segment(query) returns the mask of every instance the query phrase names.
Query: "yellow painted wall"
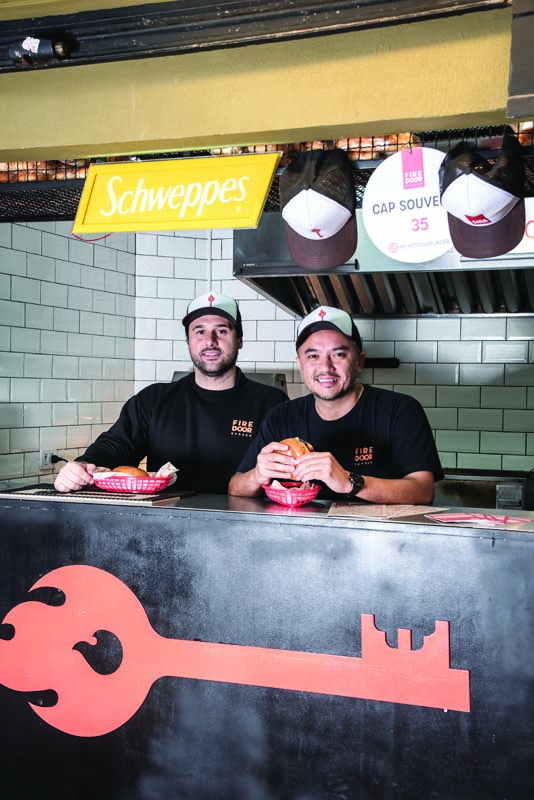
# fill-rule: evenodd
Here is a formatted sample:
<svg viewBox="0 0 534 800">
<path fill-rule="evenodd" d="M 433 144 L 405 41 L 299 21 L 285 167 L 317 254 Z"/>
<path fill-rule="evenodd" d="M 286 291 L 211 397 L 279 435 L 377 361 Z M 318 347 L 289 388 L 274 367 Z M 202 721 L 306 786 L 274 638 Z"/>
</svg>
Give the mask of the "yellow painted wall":
<svg viewBox="0 0 534 800">
<path fill-rule="evenodd" d="M 0 75 L 2 122 L 0 129 L 0 160 L 32 160 L 217 147 L 233 144 L 281 143 L 350 136 L 378 135 L 401 131 L 443 129 L 504 122 L 506 109 L 511 35 L 511 10 L 503 9 L 378 29 L 180 56 Z"/>
</svg>

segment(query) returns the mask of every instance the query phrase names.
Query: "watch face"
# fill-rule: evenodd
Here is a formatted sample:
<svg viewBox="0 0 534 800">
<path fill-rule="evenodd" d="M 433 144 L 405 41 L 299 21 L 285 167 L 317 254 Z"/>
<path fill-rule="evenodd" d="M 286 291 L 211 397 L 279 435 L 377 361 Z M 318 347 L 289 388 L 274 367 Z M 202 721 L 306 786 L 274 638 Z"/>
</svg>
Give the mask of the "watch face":
<svg viewBox="0 0 534 800">
<path fill-rule="evenodd" d="M 349 478 L 352 484 L 352 489 L 350 493 L 351 496 L 356 494 L 363 489 L 365 482 L 364 478 L 362 475 L 355 473 L 350 473 Z"/>
</svg>

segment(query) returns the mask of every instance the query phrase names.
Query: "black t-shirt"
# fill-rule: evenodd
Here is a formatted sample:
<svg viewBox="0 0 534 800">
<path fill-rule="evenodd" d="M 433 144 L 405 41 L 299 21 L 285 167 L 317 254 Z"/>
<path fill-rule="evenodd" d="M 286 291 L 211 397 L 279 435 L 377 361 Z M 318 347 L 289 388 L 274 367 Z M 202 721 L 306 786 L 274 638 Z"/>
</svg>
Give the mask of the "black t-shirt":
<svg viewBox="0 0 534 800">
<path fill-rule="evenodd" d="M 416 471 L 431 471 L 437 481 L 444 477 L 430 426 L 423 409 L 417 400 L 407 395 L 366 385 L 356 405 L 345 415 L 339 419 L 327 421 L 317 414 L 313 395 L 307 395 L 275 408 L 261 425 L 259 435 L 251 445 L 239 467 L 238 472 L 246 472 L 255 466 L 258 452 L 268 443 L 296 436 L 308 442 L 319 452 L 330 452 L 344 469 L 379 478 L 398 479 Z M 324 486 L 319 495 L 323 499 L 346 499 L 345 495 L 339 495 Z"/>
<path fill-rule="evenodd" d="M 118 419 L 107 432 L 102 433 L 78 460 L 110 468 L 123 465 L 136 465 L 147 456 L 147 471 L 156 471 L 168 461 L 179 469 L 178 480 L 180 486 L 205 493 L 226 494 L 230 480 L 267 413 L 277 405 L 288 400 L 287 395 L 279 389 L 248 379 L 238 368 L 235 386 L 225 390 L 206 390 L 196 384 L 193 373 L 175 382 L 152 384 L 139 392 L 125 403 Z"/>
</svg>

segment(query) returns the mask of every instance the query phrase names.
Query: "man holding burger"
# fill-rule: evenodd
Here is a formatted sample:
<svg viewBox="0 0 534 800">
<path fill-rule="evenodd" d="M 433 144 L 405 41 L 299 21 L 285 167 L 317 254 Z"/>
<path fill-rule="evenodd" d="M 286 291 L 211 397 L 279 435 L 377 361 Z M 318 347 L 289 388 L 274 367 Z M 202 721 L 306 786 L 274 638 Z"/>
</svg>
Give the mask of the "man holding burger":
<svg viewBox="0 0 534 800">
<path fill-rule="evenodd" d="M 429 423 L 419 402 L 410 396 L 360 383 L 359 377 L 364 366 L 365 356 L 358 330 L 349 314 L 339 309 L 323 306 L 313 311 L 300 322 L 296 339 L 297 360 L 305 384 L 310 394 L 275 408 L 264 421 L 257 436 L 230 482 L 229 493 L 234 495 L 261 496 L 261 487 L 273 479 L 322 482 L 323 486 L 318 498 L 389 503 L 428 504 L 434 499 L 434 481 L 442 478 L 442 469 Z M 295 458 L 282 440 L 296 437 L 309 443 L 314 449 Z"/>
<path fill-rule="evenodd" d="M 102 433 L 83 455 L 62 467 L 55 480 L 55 488 L 62 492 L 77 490 L 93 483 L 93 474 L 97 466 L 112 469 L 120 465 L 137 466 L 146 457 L 148 471 L 155 472 L 168 461 L 179 469 L 179 480 L 182 487 L 205 493 L 227 493 L 228 483 L 268 412 L 288 399 L 283 391 L 246 378 L 236 364 L 238 353 L 243 343 L 242 320 L 237 302 L 232 298 L 213 291 L 192 300 L 183 321 L 194 372 L 175 382 L 151 384 L 125 402 L 118 419 L 107 432 Z"/>
</svg>

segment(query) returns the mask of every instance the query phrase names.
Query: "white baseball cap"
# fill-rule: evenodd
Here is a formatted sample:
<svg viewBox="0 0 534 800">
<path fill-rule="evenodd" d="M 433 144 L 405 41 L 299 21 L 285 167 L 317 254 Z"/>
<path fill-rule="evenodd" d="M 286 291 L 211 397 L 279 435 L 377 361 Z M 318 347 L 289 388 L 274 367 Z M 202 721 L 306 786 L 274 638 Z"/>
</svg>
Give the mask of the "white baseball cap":
<svg viewBox="0 0 534 800">
<path fill-rule="evenodd" d="M 321 306 L 315 309 L 302 319 L 298 326 L 297 330 L 296 349 L 298 350 L 310 335 L 320 330 L 336 330 L 348 338 L 355 342 L 360 352 L 362 352 L 362 343 L 360 334 L 351 316 L 343 310 L 327 306 Z"/>
<path fill-rule="evenodd" d="M 242 338 L 243 334 L 241 316 L 236 300 L 228 296 L 212 291 L 197 297 L 190 302 L 187 308 L 187 313 L 181 321 L 187 331 L 192 321 L 202 316 L 211 314 L 223 317 L 227 319 L 235 326 L 238 337 Z"/>
</svg>

